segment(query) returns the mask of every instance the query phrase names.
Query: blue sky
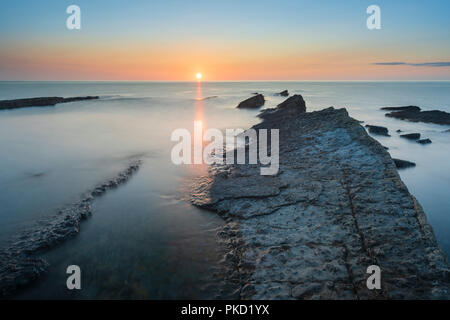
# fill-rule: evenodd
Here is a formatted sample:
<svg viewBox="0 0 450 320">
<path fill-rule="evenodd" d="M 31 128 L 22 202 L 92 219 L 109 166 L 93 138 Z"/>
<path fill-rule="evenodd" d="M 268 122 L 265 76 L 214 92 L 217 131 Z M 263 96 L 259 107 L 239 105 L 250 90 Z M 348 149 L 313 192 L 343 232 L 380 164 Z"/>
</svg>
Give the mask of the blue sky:
<svg viewBox="0 0 450 320">
<path fill-rule="evenodd" d="M 285 73 L 273 70 L 274 79 L 292 79 L 315 75 L 312 66 L 316 65 L 318 78 L 383 78 L 379 70 L 386 70 L 388 78 L 407 78 L 412 76 L 422 79 L 450 79 L 450 67 L 418 64 L 450 61 L 450 0 L 401 0 L 379 1 L 352 0 L 344 1 L 229 0 L 225 1 L 209 0 L 124 1 L 114 0 L 39 1 L 5 0 L 1 2 L 0 23 L 1 50 L 0 55 L 0 79 L 50 78 L 79 79 L 96 77 L 94 72 L 86 72 L 87 68 L 98 69 L 98 78 L 110 77 L 120 79 L 120 72 L 114 75 L 101 71 L 113 67 L 113 61 L 124 78 L 143 78 L 141 74 L 126 71 L 137 67 L 128 62 L 108 56 L 114 54 L 129 55 L 129 59 L 145 59 L 140 53 L 145 52 L 150 61 L 140 61 L 149 71 L 144 75 L 151 79 L 161 78 L 166 70 L 174 77 L 184 78 L 190 71 L 189 62 L 195 68 L 204 68 L 203 72 L 214 74 L 214 79 L 220 80 L 221 66 L 228 71 L 223 79 L 255 79 L 270 78 L 270 72 L 264 73 L 260 68 L 271 69 L 276 62 Z M 80 5 L 82 17 L 82 30 L 70 31 L 65 28 L 66 8 L 72 4 Z M 366 8 L 373 4 L 380 6 L 382 29 L 371 31 L 366 28 Z M 67 55 L 67 59 L 53 59 L 55 64 L 49 65 L 46 57 Z M 80 74 L 66 66 L 79 65 L 84 71 Z M 95 66 L 85 62 L 90 58 L 100 62 Z M 373 63 L 400 62 L 405 64 L 377 65 Z M 323 70 L 328 62 L 330 71 L 329 75 Z M 183 53 L 189 61 L 182 65 Z M 348 77 L 345 73 L 345 68 L 350 69 Z M 24 67 L 28 63 L 33 72 Z M 235 68 L 234 77 L 229 68 Z M 105 62 L 112 58 L 110 66 Z M 100 54 L 106 58 L 101 62 Z M 340 62 L 342 71 L 337 69 Z M 356 73 L 358 65 L 361 73 Z"/>
</svg>

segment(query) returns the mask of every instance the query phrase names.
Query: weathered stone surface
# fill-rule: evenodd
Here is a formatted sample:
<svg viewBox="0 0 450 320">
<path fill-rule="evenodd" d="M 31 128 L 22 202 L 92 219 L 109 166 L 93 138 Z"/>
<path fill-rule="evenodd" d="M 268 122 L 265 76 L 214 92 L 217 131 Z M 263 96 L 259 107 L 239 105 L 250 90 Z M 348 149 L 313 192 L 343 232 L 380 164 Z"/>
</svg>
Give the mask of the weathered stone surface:
<svg viewBox="0 0 450 320">
<path fill-rule="evenodd" d="M 276 176 L 260 176 L 259 165 L 213 165 L 208 176 L 201 178 L 195 183 L 192 200 L 198 206 L 216 211 L 228 222 L 218 234 L 228 251 L 224 258 L 224 283 L 232 284 L 239 299 L 426 299 L 449 298 L 450 270 L 444 254 L 439 248 L 421 207 L 402 182 L 390 154 L 376 141 L 370 137 L 357 121 L 349 117 L 345 109 L 337 110 L 330 108 L 317 112 L 292 114 L 283 109 L 273 110 L 264 116 L 264 121 L 254 128 L 280 129 L 280 170 Z M 382 273 L 382 290 L 370 290 L 366 288 L 367 267 L 374 264 L 380 266 Z"/>
<path fill-rule="evenodd" d="M 0 100 L 0 110 L 5 109 L 12 109 L 28 107 L 52 106 L 60 103 L 64 103 L 78 101 L 98 99 L 100 98 L 97 96 L 85 96 L 81 97 L 71 97 L 67 98 L 59 97 L 49 97 L 29 98 L 25 99 L 5 100 Z"/>
<path fill-rule="evenodd" d="M 98 186 L 84 195 L 80 201 L 67 206 L 58 211 L 57 214 L 43 219 L 31 227 L 18 234 L 8 245 L 0 249 L 0 297 L 9 297 L 17 290 L 27 285 L 46 272 L 49 265 L 46 261 L 39 257 L 39 254 L 72 237 L 78 234 L 81 220 L 87 219 L 92 213 L 91 204 L 94 199 L 102 195 L 110 189 L 118 186 L 126 182 L 139 168 L 141 164 L 141 160 L 135 160 L 123 171 L 119 173 L 116 177 Z"/>
<path fill-rule="evenodd" d="M 391 136 L 388 133 L 388 129 L 385 127 L 379 126 L 367 125 L 364 127 L 368 128 L 368 131 L 373 134 L 381 135 L 386 136 Z"/>
<path fill-rule="evenodd" d="M 395 164 L 398 169 L 402 169 L 411 167 L 415 167 L 417 165 L 414 163 L 409 161 L 393 158 Z"/>
<path fill-rule="evenodd" d="M 236 107 L 239 108 L 258 108 L 264 105 L 265 101 L 264 96 L 261 94 L 256 94 L 256 95 L 245 100 L 239 103 L 240 104 Z"/>
<path fill-rule="evenodd" d="M 389 113 L 385 114 L 385 116 L 399 119 L 404 120 L 408 120 L 414 122 L 419 122 L 432 123 L 444 125 L 450 125 L 450 113 L 438 110 L 424 111 L 420 111 L 420 108 L 412 106 L 408 107 L 402 107 L 406 109 L 402 109 L 399 107 L 396 109 L 389 109 L 392 110 L 401 110 L 399 111 L 393 111 Z"/>
<path fill-rule="evenodd" d="M 406 134 L 400 135 L 400 137 L 411 140 L 416 140 L 420 139 L 421 134 L 419 133 L 412 133 L 410 134 Z"/>
</svg>

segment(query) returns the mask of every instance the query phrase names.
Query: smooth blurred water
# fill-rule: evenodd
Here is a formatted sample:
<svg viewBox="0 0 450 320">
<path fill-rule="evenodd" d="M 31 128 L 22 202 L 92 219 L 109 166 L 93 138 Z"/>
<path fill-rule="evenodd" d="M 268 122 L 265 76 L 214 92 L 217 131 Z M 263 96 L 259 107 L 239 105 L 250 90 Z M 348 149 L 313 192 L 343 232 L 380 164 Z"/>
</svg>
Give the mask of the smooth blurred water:
<svg viewBox="0 0 450 320">
<path fill-rule="evenodd" d="M 351 116 L 368 124 L 388 126 L 391 137 L 375 137 L 390 150 L 391 156 L 416 162 L 418 167 L 401 171 L 401 177 L 423 206 L 442 248 L 450 254 L 450 196 L 450 133 L 443 133 L 449 126 L 414 123 L 387 118 L 379 108 L 383 106 L 417 105 L 425 109 L 438 109 L 450 112 L 450 82 L 272 82 L 208 83 L 102 82 L 0 82 L 0 100 L 44 96 L 68 96 L 100 95 L 101 99 L 36 108 L 0 111 L 0 245 L 16 233 L 45 215 L 53 215 L 56 209 L 79 198 L 81 194 L 125 168 L 131 159 L 139 158 L 145 161 L 136 175 L 125 185 L 108 193 L 94 202 L 94 216 L 82 224 L 80 235 L 45 254 L 51 265 L 49 274 L 19 296 L 28 298 L 213 298 L 214 273 L 222 253 L 215 240 L 216 229 L 223 223 L 216 215 L 194 208 L 184 199 L 190 179 L 206 172 L 206 166 L 174 166 L 170 159 L 171 147 L 170 134 L 176 128 L 186 128 L 193 132 L 193 120 L 202 120 L 205 128 L 247 128 L 258 122 L 256 110 L 239 110 L 234 107 L 254 92 L 264 93 L 267 100 L 265 107 L 274 107 L 285 98 L 273 94 L 288 89 L 291 94 L 302 94 L 310 111 L 332 106 L 346 107 Z M 65 289 L 65 267 L 75 263 L 82 268 L 83 289 L 74 293 Z M 430 145 L 422 145 L 399 138 L 397 128 L 407 133 L 418 132 L 434 142 Z"/>
</svg>

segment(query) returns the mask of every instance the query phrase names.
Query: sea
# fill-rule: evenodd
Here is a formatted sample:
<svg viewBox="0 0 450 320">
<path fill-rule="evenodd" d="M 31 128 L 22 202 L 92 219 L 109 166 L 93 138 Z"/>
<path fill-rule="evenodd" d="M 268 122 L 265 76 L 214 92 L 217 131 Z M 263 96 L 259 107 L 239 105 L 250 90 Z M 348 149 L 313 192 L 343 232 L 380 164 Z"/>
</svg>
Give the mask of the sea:
<svg viewBox="0 0 450 320">
<path fill-rule="evenodd" d="M 0 111 L 0 247 L 9 243 L 17 234 L 55 214 L 59 209 L 78 201 L 85 192 L 116 175 L 136 159 L 142 160 L 142 167 L 129 181 L 93 201 L 93 216 L 82 222 L 79 234 L 41 255 L 51 264 L 48 273 L 15 296 L 19 299 L 215 299 L 223 250 L 217 243 L 216 234 L 224 222 L 217 214 L 199 209 L 188 202 L 191 181 L 207 172 L 207 165 L 176 165 L 171 160 L 171 151 L 176 142 L 171 140 L 172 131 L 182 128 L 194 132 L 194 121 L 202 121 L 203 128 L 232 129 L 246 129 L 259 122 L 257 110 L 235 109 L 238 103 L 256 93 L 263 93 L 267 101 L 263 108 L 274 107 L 285 99 L 276 94 L 286 89 L 292 94 L 302 94 L 309 112 L 329 107 L 346 108 L 350 115 L 365 124 L 386 126 L 391 137 L 372 136 L 388 149 L 392 157 L 416 162 L 416 167 L 398 171 L 409 190 L 421 203 L 442 250 L 450 256 L 450 132 L 445 132 L 450 126 L 410 122 L 385 117 L 381 107 L 416 105 L 425 110 L 437 109 L 450 112 L 450 82 L 438 81 L 371 82 L 367 81 L 329 82 L 324 81 L 222 82 L 56 82 L 47 82 L 0 82 L 0 100 L 52 96 L 68 97 L 94 95 L 100 99 L 59 104 L 52 107 L 36 107 Z M 79 265 L 82 277 L 82 290 L 66 290 L 66 270 L 69 265 Z M 397 130 L 407 133 L 421 133 L 422 137 L 431 139 L 433 144 L 423 145 L 401 138 Z"/>
</svg>

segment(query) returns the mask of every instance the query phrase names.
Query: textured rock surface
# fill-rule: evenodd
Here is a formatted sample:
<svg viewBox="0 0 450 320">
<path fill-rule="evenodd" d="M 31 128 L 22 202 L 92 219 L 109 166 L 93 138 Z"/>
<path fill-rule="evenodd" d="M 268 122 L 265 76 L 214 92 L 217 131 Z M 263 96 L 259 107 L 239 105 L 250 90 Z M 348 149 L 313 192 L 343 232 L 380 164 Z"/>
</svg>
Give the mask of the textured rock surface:
<svg viewBox="0 0 450 320">
<path fill-rule="evenodd" d="M 223 290 L 233 292 L 228 298 L 257 299 L 412 299 L 449 298 L 450 272 L 445 255 L 439 248 L 421 207 L 402 182 L 390 155 L 377 141 L 370 137 L 357 121 L 349 117 L 345 109 L 337 110 L 330 108 L 318 112 L 293 114 L 281 109 L 265 113 L 263 122 L 254 128 L 280 128 L 280 172 L 275 176 L 261 176 L 258 165 L 212 165 L 208 176 L 200 178 L 194 185 L 191 200 L 197 206 L 218 212 L 228 222 L 218 235 L 228 251 L 224 258 Z M 369 290 L 366 285 L 367 267 L 375 264 L 381 268 L 381 290 Z"/>
<path fill-rule="evenodd" d="M 265 101 L 264 96 L 261 94 L 256 94 L 256 95 L 245 100 L 239 103 L 240 104 L 236 107 L 239 108 L 258 108 L 264 105 Z"/>
<path fill-rule="evenodd" d="M 9 297 L 18 289 L 27 285 L 47 271 L 48 265 L 46 261 L 39 257 L 39 254 L 49 249 L 65 240 L 78 234 L 81 220 L 88 218 L 92 213 L 91 204 L 94 199 L 102 195 L 110 189 L 115 188 L 124 183 L 131 177 L 133 173 L 139 169 L 141 162 L 140 160 L 135 160 L 123 171 L 114 178 L 109 180 L 86 193 L 79 202 L 73 204 L 63 208 L 55 215 L 42 220 L 30 228 L 22 232 L 5 247 L 0 249 L 0 297 Z"/>
<path fill-rule="evenodd" d="M 5 100 L 0 100 L 0 110 L 5 109 L 12 109 L 28 107 L 51 106 L 53 106 L 59 103 L 64 103 L 77 101 L 98 99 L 98 96 L 85 96 L 81 97 L 72 97 L 68 98 L 58 97 L 49 97 L 29 98 L 25 99 Z"/>
</svg>

